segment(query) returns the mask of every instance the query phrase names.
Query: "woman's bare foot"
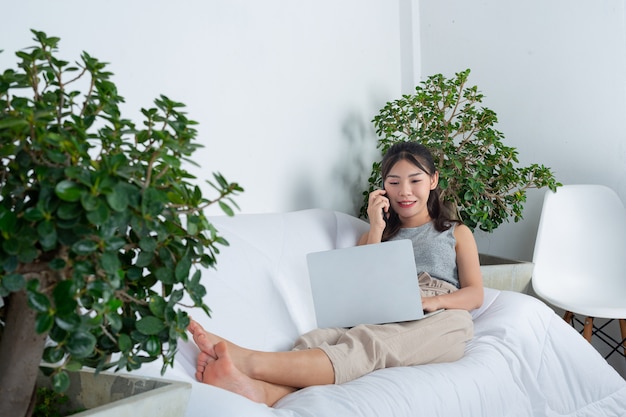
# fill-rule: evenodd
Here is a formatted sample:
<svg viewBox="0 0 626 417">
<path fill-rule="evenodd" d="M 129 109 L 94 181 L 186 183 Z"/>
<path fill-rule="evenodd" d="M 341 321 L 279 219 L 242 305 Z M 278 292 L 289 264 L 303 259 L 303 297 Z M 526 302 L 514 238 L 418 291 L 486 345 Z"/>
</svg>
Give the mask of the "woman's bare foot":
<svg viewBox="0 0 626 417">
<path fill-rule="evenodd" d="M 188 330 L 192 335 L 195 342 L 202 351 L 207 351 L 212 350 L 213 346 L 217 343 L 225 340 L 216 335 L 206 331 L 199 323 L 192 319 L 191 318 Z"/>
<path fill-rule="evenodd" d="M 195 342 L 201 352 L 198 357 L 197 364 L 197 369 L 200 373 L 203 367 L 212 360 L 218 359 L 214 351 L 214 346 L 220 342 L 224 342 L 228 348 L 229 356 L 236 367 L 247 376 L 254 377 L 248 360 L 252 351 L 241 347 L 216 335 L 206 331 L 200 324 L 192 319 L 188 328 Z"/>
<path fill-rule="evenodd" d="M 332 366 L 326 355 L 322 351 L 316 352 L 260 352 L 247 349 L 219 337 L 203 329 L 200 324 L 192 320 L 188 328 L 200 351 L 197 359 L 195 376 L 198 381 L 219 387 L 244 396 L 254 401 L 261 402 L 271 406 L 282 397 L 297 390 L 296 386 L 308 386 L 316 383 L 305 383 L 301 385 L 292 385 L 290 376 L 285 377 L 286 370 L 301 369 L 302 361 L 290 361 L 286 363 L 282 359 L 298 359 L 291 354 L 321 356 L 323 360 L 321 365 L 314 360 L 310 364 L 316 371 L 327 365 L 329 376 L 324 379 L 329 379 L 328 383 L 332 383 L 333 379 Z M 306 377 L 316 373 L 307 369 L 301 371 Z M 267 371 L 259 371 L 259 367 Z"/>
<path fill-rule="evenodd" d="M 244 396 L 253 401 L 263 403 L 268 403 L 263 382 L 252 379 L 237 369 L 230 356 L 227 343 L 223 341 L 220 341 L 211 348 L 213 356 L 203 351 L 205 356 L 202 360 L 206 360 L 202 373 L 199 368 L 195 375 L 200 381 Z M 200 365 L 200 357 L 198 362 Z"/>
</svg>

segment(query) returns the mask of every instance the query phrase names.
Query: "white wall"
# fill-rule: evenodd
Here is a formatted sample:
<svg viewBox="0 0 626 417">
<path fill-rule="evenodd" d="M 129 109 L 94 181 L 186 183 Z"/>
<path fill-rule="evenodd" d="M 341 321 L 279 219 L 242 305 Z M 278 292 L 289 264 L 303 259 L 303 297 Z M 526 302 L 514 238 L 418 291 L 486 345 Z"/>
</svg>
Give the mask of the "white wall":
<svg viewBox="0 0 626 417">
<path fill-rule="evenodd" d="M 61 52 L 66 59 L 76 59 L 83 49 L 108 63 L 133 119 L 161 93 L 187 104 L 190 118 L 199 121 L 199 139 L 206 147 L 195 156 L 203 167 L 192 170 L 202 178 L 217 170 L 246 189 L 237 200 L 243 212 L 283 211 L 322 206 L 356 214 L 373 160 L 379 158 L 371 120 L 384 103 L 412 90 L 417 81 L 437 72 L 448 74 L 471 67 L 471 81 L 486 94 L 486 105 L 497 112 L 508 144 L 519 148 L 521 164 L 542 163 L 553 168 L 562 183 L 599 182 L 614 187 L 626 199 L 626 134 L 620 123 L 626 113 L 626 75 L 624 6 L 622 0 L 531 0 L 524 2 L 493 0 L 299 0 L 188 0 L 180 3 L 167 0 L 111 0 L 99 4 L 76 0 L 27 0 L 10 4 L 0 29 L 0 70 L 14 64 L 14 50 L 32 45 L 30 27 L 61 37 Z M 476 233 L 481 251 L 518 259 L 531 259 L 543 191 L 530 191 L 523 222 L 505 224 L 492 234 Z"/>
<path fill-rule="evenodd" d="M 439 72 L 449 76 L 463 69 L 471 68 L 470 83 L 479 87 L 486 97 L 484 104 L 496 112 L 499 118 L 498 129 L 505 134 L 507 144 L 518 148 L 521 165 L 539 163 L 553 168 L 558 180 L 564 184 L 579 183 L 599 183 L 615 188 L 626 201 L 626 130 L 623 125 L 626 115 L 626 50 L 623 0 L 529 0 L 525 1 L 497 0 L 421 0 L 419 6 L 421 72 L 425 76 Z M 531 259 L 544 190 L 530 190 L 522 222 L 505 224 L 492 234 L 476 233 L 481 251 L 503 256 L 527 260 Z"/>
<path fill-rule="evenodd" d="M 199 139 L 206 146 L 195 158 L 203 167 L 193 171 L 204 177 L 217 170 L 246 189 L 237 200 L 243 212 L 285 211 L 317 206 L 356 213 L 373 161 L 378 158 L 375 135 L 370 121 L 380 107 L 400 94 L 402 74 L 400 52 L 399 3 L 386 0 L 263 0 L 190 0 L 179 2 L 164 0 L 110 0 L 105 2 L 26 0 L 5 6 L 0 31 L 0 70 L 15 62 L 14 51 L 32 45 L 30 28 L 36 29 L 61 38 L 60 51 L 66 59 L 76 60 L 83 49 L 100 59 L 111 63 L 110 68 L 132 118 L 138 117 L 138 109 L 152 105 L 153 99 L 162 93 L 186 104 L 190 118 L 199 122 Z M 404 53 L 411 54 L 411 45 L 404 44 Z M 410 56 L 405 65 L 412 70 Z"/>
</svg>

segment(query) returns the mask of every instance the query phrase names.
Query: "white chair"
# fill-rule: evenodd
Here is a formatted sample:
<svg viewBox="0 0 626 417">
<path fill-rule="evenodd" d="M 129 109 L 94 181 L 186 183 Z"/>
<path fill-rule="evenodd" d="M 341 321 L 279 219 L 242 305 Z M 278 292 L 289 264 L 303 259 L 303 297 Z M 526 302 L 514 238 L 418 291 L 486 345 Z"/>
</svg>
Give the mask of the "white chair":
<svg viewBox="0 0 626 417">
<path fill-rule="evenodd" d="M 583 335 L 590 343 L 593 335 L 613 347 L 606 357 L 616 352 L 625 355 L 626 337 L 626 210 L 618 195 L 608 187 L 597 185 L 568 185 L 558 188 L 556 192 L 548 191 L 545 196 L 534 248 L 532 286 L 537 295 L 550 304 L 565 311 L 564 319 L 572 324 L 582 323 L 576 316 L 584 317 Z M 594 326 L 594 318 L 619 319 L 622 341 L 617 340 L 602 329 L 611 321 L 600 327 Z"/>
</svg>

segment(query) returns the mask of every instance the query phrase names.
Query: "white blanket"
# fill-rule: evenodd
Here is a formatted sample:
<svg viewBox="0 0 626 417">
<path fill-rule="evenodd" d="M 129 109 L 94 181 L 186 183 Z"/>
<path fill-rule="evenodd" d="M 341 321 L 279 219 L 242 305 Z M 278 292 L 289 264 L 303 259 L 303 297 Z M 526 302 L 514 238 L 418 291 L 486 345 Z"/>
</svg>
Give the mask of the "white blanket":
<svg viewBox="0 0 626 417">
<path fill-rule="evenodd" d="M 284 398 L 273 409 L 217 388 L 195 382 L 187 416 L 232 417 L 236 416 L 359 417 L 448 416 L 461 417 L 550 416 L 573 417 L 626 416 L 626 383 L 584 339 L 543 303 L 529 296 L 511 292 L 486 289 L 486 299 L 482 308 L 474 312 L 475 336 L 467 347 L 465 356 L 459 362 L 383 369 L 341 385 L 320 386 L 303 389 Z M 194 344 L 184 344 L 177 359 L 183 366 L 167 372 L 166 377 L 192 381 L 196 352 Z"/>
<path fill-rule="evenodd" d="M 519 293 L 486 289 L 484 306 L 473 312 L 475 335 L 461 360 L 451 363 L 382 369 L 345 384 L 311 387 L 290 394 L 271 408 L 218 388 L 196 382 L 193 376 L 197 350 L 193 343 L 182 344 L 176 358 L 176 365 L 164 377 L 194 383 L 187 413 L 187 417 L 254 417 L 258 416 L 329 417 L 401 417 L 405 416 L 450 417 L 558 416 L 563 417 L 626 416 L 626 383 L 591 345 L 541 301 Z M 207 303 L 214 311 L 214 318 L 196 317 L 207 329 L 244 346 L 264 350 L 287 350 L 295 338 L 315 325 L 313 316 L 304 256 L 307 252 L 351 245 L 365 228 L 361 221 L 346 215 L 325 211 L 313 210 L 283 214 L 243 215 L 232 218 L 213 218 L 215 225 L 232 243 L 218 257 L 217 271 L 206 272 Z M 136 373 L 160 377 L 160 363 L 146 364 Z"/>
</svg>

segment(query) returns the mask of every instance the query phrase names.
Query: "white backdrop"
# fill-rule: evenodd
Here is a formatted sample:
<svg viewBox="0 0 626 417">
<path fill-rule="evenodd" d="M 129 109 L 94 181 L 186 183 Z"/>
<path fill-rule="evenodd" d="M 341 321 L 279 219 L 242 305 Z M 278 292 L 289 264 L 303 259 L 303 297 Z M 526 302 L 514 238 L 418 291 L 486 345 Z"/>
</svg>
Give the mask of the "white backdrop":
<svg viewBox="0 0 626 417">
<path fill-rule="evenodd" d="M 484 104 L 496 112 L 499 119 L 498 129 L 506 136 L 506 143 L 518 148 L 520 164 L 540 163 L 552 168 L 561 183 L 599 183 L 613 187 L 626 201 L 626 131 L 623 126 L 626 115 L 626 52 L 623 0 L 528 0 L 523 2 L 506 0 L 422 0 L 420 4 L 421 70 L 423 74 L 442 73 L 450 75 L 466 68 L 471 68 L 470 84 L 477 85 L 486 97 Z M 476 233 L 479 245 L 484 252 L 527 260 L 531 260 L 544 191 L 530 190 L 523 222 L 505 224 L 492 234 Z"/>
<path fill-rule="evenodd" d="M 523 2 L 492 0 L 299 0 L 188 0 L 180 2 L 149 0 L 87 2 L 79 0 L 26 0 L 5 5 L 0 33 L 0 69 L 13 64 L 15 50 L 32 44 L 30 27 L 61 37 L 61 51 L 67 59 L 76 59 L 82 49 L 108 63 L 131 116 L 162 93 L 187 104 L 190 118 L 199 121 L 199 139 L 206 147 L 195 156 L 202 169 L 193 169 L 201 178 L 217 170 L 247 190 L 237 199 L 243 212 L 267 212 L 323 207 L 356 214 L 372 163 L 378 156 L 371 119 L 385 103 L 410 90 L 421 78 L 434 73 L 450 74 L 471 67 L 471 80 L 486 96 L 485 104 L 497 113 L 508 144 L 519 148 L 521 164 L 542 163 L 553 168 L 561 183 L 596 182 L 611 186 L 626 198 L 626 134 L 622 124 L 626 110 L 626 48 L 623 0 L 530 0 Z M 481 251 L 517 259 L 531 259 L 543 191 L 530 191 L 523 222 L 503 225 L 492 234 L 476 233 Z"/>
<path fill-rule="evenodd" d="M 189 117 L 199 122 L 200 141 L 206 146 L 195 158 L 203 167 L 196 171 L 202 177 L 219 170 L 229 180 L 239 182 L 246 190 L 237 200 L 243 212 L 285 211 L 317 206 L 355 213 L 372 164 L 377 157 L 375 136 L 370 121 L 380 107 L 399 94 L 401 87 L 399 9 L 398 3 L 385 0 L 308 0 L 304 1 L 272 0 L 188 0 L 184 1 L 148 0 L 87 2 L 80 0 L 26 0 L 5 5 L 0 33 L 0 68 L 4 69 L 15 61 L 14 51 L 32 45 L 31 27 L 61 38 L 60 51 L 66 59 L 76 60 L 83 49 L 103 61 L 109 62 L 121 95 L 126 97 L 128 114 L 134 117 L 140 108 L 151 106 L 154 98 L 162 93 L 186 104 Z"/>
</svg>

